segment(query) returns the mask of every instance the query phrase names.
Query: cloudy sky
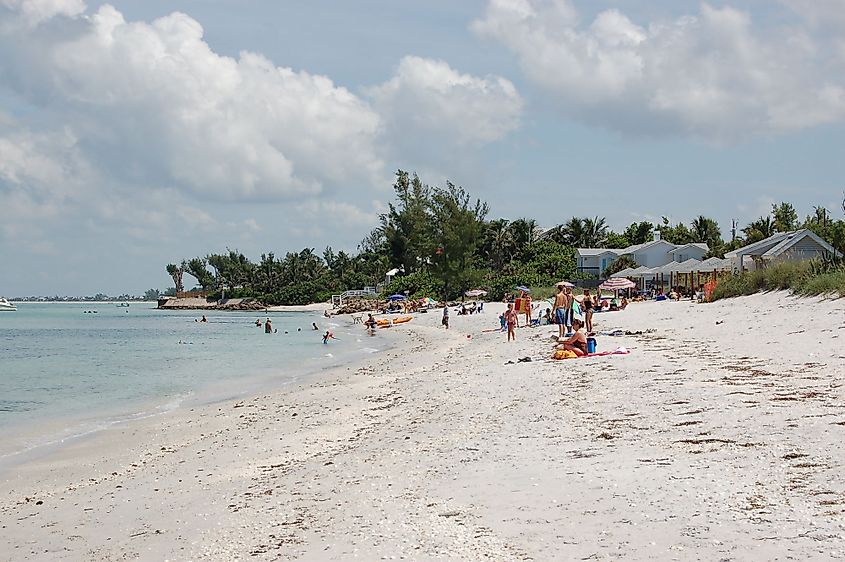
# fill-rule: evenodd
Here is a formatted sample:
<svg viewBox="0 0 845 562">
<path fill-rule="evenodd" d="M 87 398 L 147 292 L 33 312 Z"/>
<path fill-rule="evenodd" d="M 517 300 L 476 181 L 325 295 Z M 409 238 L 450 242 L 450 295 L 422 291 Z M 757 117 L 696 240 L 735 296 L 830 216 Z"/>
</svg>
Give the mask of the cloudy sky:
<svg viewBox="0 0 845 562">
<path fill-rule="evenodd" d="M 0 295 L 141 292 L 170 285 L 164 264 L 233 247 L 250 256 L 310 247 L 354 250 L 391 196 L 391 177 L 397 168 L 417 171 L 431 185 L 451 180 L 490 202 L 492 217 L 530 217 L 549 227 L 575 215 L 601 215 L 615 228 L 664 215 L 684 223 L 701 213 L 718 219 L 726 236 L 732 218 L 746 224 L 779 200 L 791 200 L 803 215 L 819 204 L 835 210 L 845 188 L 845 0 L 744 0 L 725 4 L 675 0 L 431 0 L 427 2 L 296 0 L 117 0 L 0 0 Z"/>
</svg>

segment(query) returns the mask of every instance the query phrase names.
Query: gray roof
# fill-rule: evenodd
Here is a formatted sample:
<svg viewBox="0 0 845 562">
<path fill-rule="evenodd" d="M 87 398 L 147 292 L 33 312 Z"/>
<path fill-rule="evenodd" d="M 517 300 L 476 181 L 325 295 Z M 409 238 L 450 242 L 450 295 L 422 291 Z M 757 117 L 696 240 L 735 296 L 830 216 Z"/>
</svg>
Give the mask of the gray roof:
<svg viewBox="0 0 845 562">
<path fill-rule="evenodd" d="M 705 251 L 709 251 L 709 246 L 705 243 L 690 243 L 686 244 L 680 245 L 670 251 L 676 251 L 688 247 L 694 247 Z"/>
<path fill-rule="evenodd" d="M 678 265 L 672 272 L 679 273 L 687 273 L 695 271 L 697 267 L 701 262 L 700 260 L 692 259 L 688 259 Z"/>
<path fill-rule="evenodd" d="M 624 269 L 611 275 L 611 278 L 623 277 L 627 277 L 632 274 L 635 270 L 635 268 L 626 268 Z"/>
<path fill-rule="evenodd" d="M 800 241 L 806 238 L 812 239 L 822 249 L 831 253 L 835 253 L 834 248 L 809 229 L 802 229 L 794 231 L 784 232 L 777 233 L 765 239 L 737 249 L 726 254 L 725 258 L 733 258 L 742 255 L 755 255 L 770 258 L 780 256 Z"/>
<path fill-rule="evenodd" d="M 745 246 L 724 254 L 726 258 L 738 257 L 741 254 L 755 254 L 753 252 L 774 246 L 793 234 L 795 232 L 784 232 L 780 233 L 777 233 L 765 239 Z"/>
<path fill-rule="evenodd" d="M 629 276 L 634 277 L 649 277 L 654 275 L 654 270 L 650 268 L 644 266 L 640 266 L 632 271 Z"/>
<path fill-rule="evenodd" d="M 614 254 L 619 255 L 624 251 L 620 249 L 598 248 L 578 248 L 577 253 L 582 256 L 598 256 L 609 252 Z"/>
<path fill-rule="evenodd" d="M 618 256 L 633 254 L 659 244 L 667 244 L 670 248 L 667 253 L 676 251 L 681 248 L 690 247 L 690 246 L 699 248 L 705 251 L 709 250 L 708 244 L 702 243 L 693 243 L 680 245 L 676 245 L 662 239 L 640 244 L 632 245 L 623 249 L 615 248 L 577 248 L 578 255 L 585 257 L 593 257 L 602 255 L 606 253 L 611 253 Z"/>
<path fill-rule="evenodd" d="M 715 257 L 712 257 L 701 262 L 694 271 L 705 272 L 731 270 L 732 266 L 730 259 L 723 259 Z"/>
<path fill-rule="evenodd" d="M 780 256 L 800 241 L 806 238 L 810 238 L 826 251 L 832 253 L 835 251 L 832 246 L 809 229 L 804 229 L 793 232 L 793 235 L 783 240 L 778 244 L 763 254 L 763 257 L 773 257 Z"/>
<path fill-rule="evenodd" d="M 661 267 L 654 268 L 650 271 L 655 274 L 664 274 L 664 275 L 675 272 L 680 263 L 675 261 L 673 261 Z"/>
</svg>

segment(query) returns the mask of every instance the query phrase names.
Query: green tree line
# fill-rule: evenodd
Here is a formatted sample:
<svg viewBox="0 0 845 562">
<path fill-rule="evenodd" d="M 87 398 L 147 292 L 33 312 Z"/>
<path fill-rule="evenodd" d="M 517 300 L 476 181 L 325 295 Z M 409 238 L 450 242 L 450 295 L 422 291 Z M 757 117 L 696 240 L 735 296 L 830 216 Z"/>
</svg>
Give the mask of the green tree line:
<svg viewBox="0 0 845 562">
<path fill-rule="evenodd" d="M 724 253 L 782 231 L 808 227 L 837 248 L 845 252 L 845 220 L 833 220 L 829 210 L 815 206 L 813 214 L 800 221 L 794 207 L 786 202 L 773 206 L 771 214 L 751 222 L 727 242 L 716 220 L 701 215 L 688 224 L 672 224 L 665 216 L 659 224 L 644 221 L 632 223 L 620 233 L 610 230 L 604 217 L 573 217 L 545 231 L 532 219 L 488 219 L 488 204 L 448 181 L 444 187 L 426 185 L 417 175 L 400 170 L 395 174 L 394 197 L 372 231 L 360 242 L 354 254 L 327 248 L 320 255 L 312 247 L 280 256 L 267 252 L 255 263 L 235 249 L 166 265 L 177 292 L 184 291 L 184 274 L 194 279 L 197 287 L 215 296 L 255 297 L 269 304 L 301 304 L 328 300 L 332 294 L 382 283 L 387 271 L 395 268 L 403 272 L 383 292 L 452 299 L 472 288 L 486 288 L 495 299 L 518 285 L 549 286 L 563 279 L 589 277 L 576 271 L 576 248 L 623 248 L 652 241 L 656 230 L 664 240 L 677 244 L 704 242 L 710 247 L 710 256 L 723 257 Z M 632 265 L 624 256 L 615 262 L 605 275 Z"/>
</svg>

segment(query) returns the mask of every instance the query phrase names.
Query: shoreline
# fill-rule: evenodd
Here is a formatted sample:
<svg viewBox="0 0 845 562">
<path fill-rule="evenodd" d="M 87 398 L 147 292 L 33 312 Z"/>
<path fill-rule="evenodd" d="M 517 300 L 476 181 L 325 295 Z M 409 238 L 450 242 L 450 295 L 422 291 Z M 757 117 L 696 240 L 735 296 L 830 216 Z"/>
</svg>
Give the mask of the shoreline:
<svg viewBox="0 0 845 562">
<path fill-rule="evenodd" d="M 312 383 L 130 424 L 26 467 L 13 479 L 0 483 L 0 508 L 5 524 L 2 550 L 22 560 L 58 557 L 77 559 L 147 558 L 278 559 L 419 558 L 496 559 L 667 558 L 764 559 L 788 554 L 797 559 L 844 557 L 845 479 L 840 469 L 845 458 L 845 354 L 836 343 L 845 338 L 845 302 L 803 298 L 798 316 L 794 298 L 778 292 L 705 305 L 688 303 L 635 303 L 622 312 L 596 314 L 597 330 L 644 332 L 600 339 L 601 350 L 625 345 L 631 355 L 549 362 L 551 327 L 517 330 L 517 342 L 508 346 L 494 328 L 498 309 L 467 317 L 453 317 L 450 332 L 438 329 L 439 315 L 418 315 L 413 322 L 394 329 L 397 346 L 358 365 L 337 368 Z"/>
<path fill-rule="evenodd" d="M 291 387 L 317 380 L 323 375 L 348 366 L 361 364 L 389 351 L 399 344 L 389 334 L 382 334 L 377 344 L 365 340 L 336 356 L 337 352 L 306 358 L 292 369 L 287 364 L 256 374 L 231 373 L 228 377 L 204 382 L 195 387 L 172 394 L 132 399 L 91 412 L 66 412 L 35 422 L 26 418 L 11 420 L 4 428 L 12 437 L 0 443 L 0 481 L 11 472 L 30 462 L 38 462 L 53 455 L 62 455 L 62 449 L 84 440 L 96 439 L 97 435 L 138 422 L 200 408 L 210 407 L 235 400 L 245 400 L 264 393 L 284 393 Z M 277 312 L 313 313 L 313 310 L 282 310 Z M 304 316 L 309 324 L 312 320 L 321 321 L 318 317 Z"/>
<path fill-rule="evenodd" d="M 331 303 L 326 302 L 322 303 L 313 303 L 306 305 L 285 305 L 271 306 L 266 309 L 269 312 L 322 312 L 326 310 L 332 310 L 332 306 Z"/>
</svg>

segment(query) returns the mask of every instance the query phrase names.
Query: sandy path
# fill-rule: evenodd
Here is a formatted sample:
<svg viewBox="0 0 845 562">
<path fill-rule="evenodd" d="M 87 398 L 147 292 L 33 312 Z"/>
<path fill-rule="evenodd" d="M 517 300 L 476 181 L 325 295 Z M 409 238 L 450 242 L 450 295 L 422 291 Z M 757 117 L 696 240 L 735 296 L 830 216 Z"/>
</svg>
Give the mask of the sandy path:
<svg viewBox="0 0 845 562">
<path fill-rule="evenodd" d="M 241 559 L 586 559 L 822 560 L 845 557 L 845 450 L 845 301 L 795 300 L 776 293 L 705 305 L 643 302 L 623 312 L 595 316 L 597 330 L 656 330 L 645 335 L 599 338 L 602 350 L 622 344 L 633 351 L 627 356 L 548 362 L 550 327 L 518 330 L 518 342 L 506 346 L 502 334 L 481 332 L 495 323 L 496 304 L 481 316 L 453 317 L 449 334 L 435 328 L 440 314 L 421 315 L 407 328 L 408 342 L 359 369 L 332 373 L 318 383 L 279 393 L 141 422 L 96 437 L 22 469 L 16 477 L 0 485 L 0 558 L 12 560 Z M 536 361 L 504 365 L 526 355 Z"/>
</svg>

